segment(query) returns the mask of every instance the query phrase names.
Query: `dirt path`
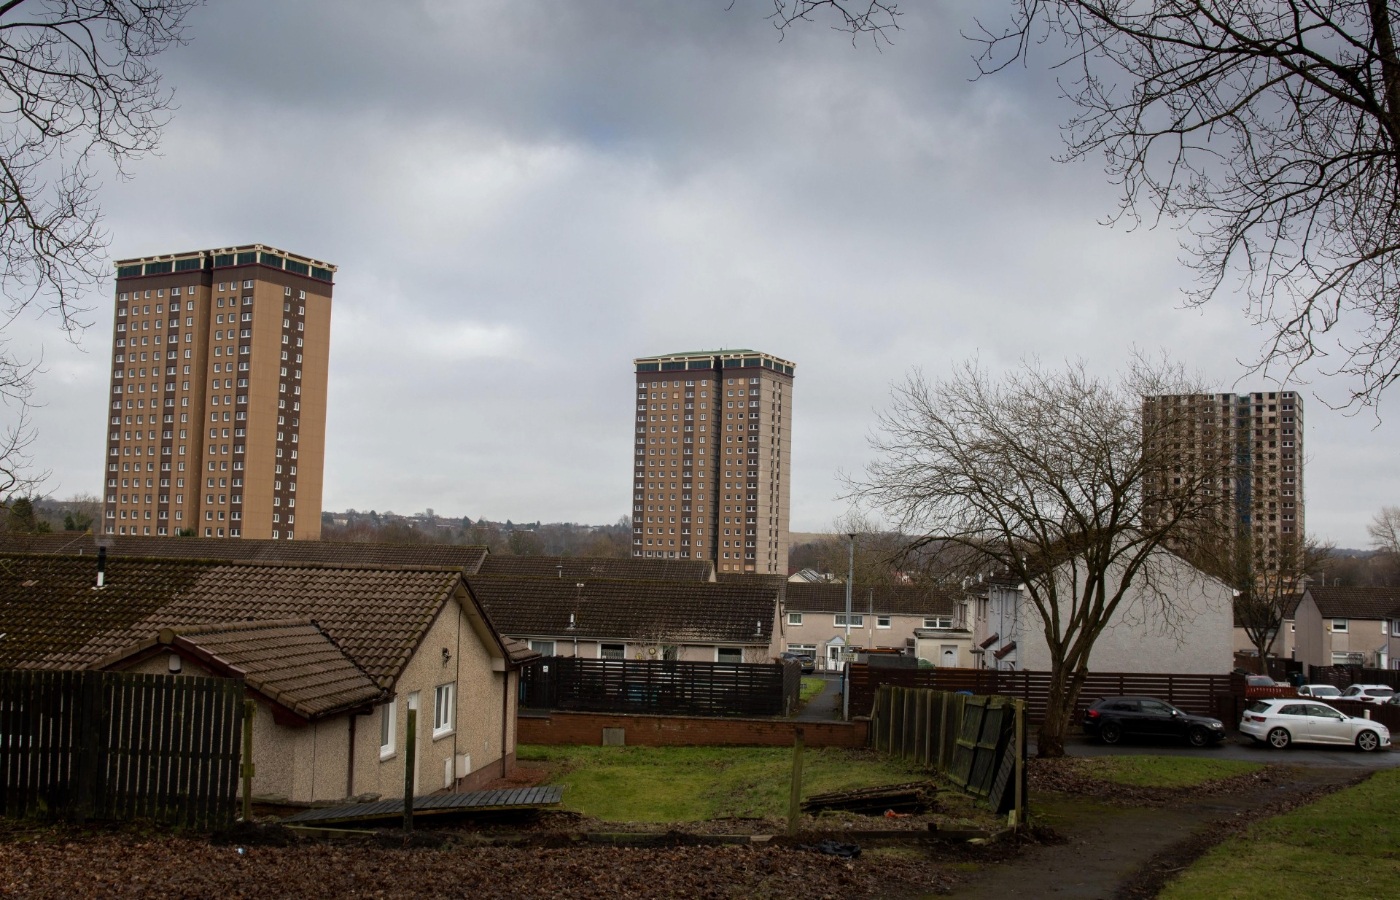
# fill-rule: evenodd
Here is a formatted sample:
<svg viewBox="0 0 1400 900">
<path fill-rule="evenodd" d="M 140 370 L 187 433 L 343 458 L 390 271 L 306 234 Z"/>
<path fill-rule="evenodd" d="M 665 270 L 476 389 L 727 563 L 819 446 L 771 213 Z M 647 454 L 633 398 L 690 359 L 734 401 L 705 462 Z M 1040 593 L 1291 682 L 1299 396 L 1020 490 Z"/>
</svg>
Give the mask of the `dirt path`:
<svg viewBox="0 0 1400 900">
<path fill-rule="evenodd" d="M 1169 877 L 1231 834 L 1240 824 L 1267 815 L 1273 815 L 1369 775 L 1348 769 L 1297 767 L 1289 770 L 1289 777 L 1258 791 L 1229 795 L 1209 796 L 1161 807 L 1120 807 L 1072 797 L 1055 797 L 1033 811 L 1039 824 L 1050 826 L 1066 838 L 1065 843 L 1032 847 L 1012 862 L 990 867 L 948 895 L 953 898 L 1026 897 L 1084 898 L 1120 898 L 1124 900 L 1153 897 Z"/>
</svg>

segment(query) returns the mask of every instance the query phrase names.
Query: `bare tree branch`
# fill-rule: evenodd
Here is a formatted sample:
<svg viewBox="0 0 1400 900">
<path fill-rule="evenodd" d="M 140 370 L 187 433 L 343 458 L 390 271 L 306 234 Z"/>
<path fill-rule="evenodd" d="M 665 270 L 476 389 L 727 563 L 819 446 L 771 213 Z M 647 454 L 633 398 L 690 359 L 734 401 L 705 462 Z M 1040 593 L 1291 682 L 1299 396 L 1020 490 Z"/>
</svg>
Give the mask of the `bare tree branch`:
<svg viewBox="0 0 1400 900">
<path fill-rule="evenodd" d="M 1394 35 L 1397 5 L 1386 0 L 1152 0 L 1014 0 L 1011 24 L 994 30 L 979 23 L 979 72 L 991 74 L 1049 44 L 1063 49 L 1052 59 L 1064 91 L 1080 111 L 1065 124 L 1066 160 L 1102 154 L 1109 176 L 1122 188 L 1121 205 L 1109 221 L 1174 221 L 1182 230 L 1184 250 L 1200 281 L 1189 300 L 1196 305 L 1241 290 L 1251 319 L 1269 330 L 1253 367 L 1284 366 L 1291 377 L 1303 363 L 1317 360 L 1326 374 L 1351 378 L 1346 407 L 1373 406 L 1400 374 L 1400 310 L 1394 301 L 1400 281 L 1400 68 Z"/>
</svg>

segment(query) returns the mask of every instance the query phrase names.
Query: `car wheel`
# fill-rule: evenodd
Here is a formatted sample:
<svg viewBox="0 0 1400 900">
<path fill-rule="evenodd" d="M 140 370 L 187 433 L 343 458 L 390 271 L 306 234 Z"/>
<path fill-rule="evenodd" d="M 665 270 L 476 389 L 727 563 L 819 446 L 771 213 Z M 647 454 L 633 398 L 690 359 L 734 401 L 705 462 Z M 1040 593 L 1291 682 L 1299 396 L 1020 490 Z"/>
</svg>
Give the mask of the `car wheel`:
<svg viewBox="0 0 1400 900">
<path fill-rule="evenodd" d="M 1372 752 L 1377 750 L 1380 746 L 1380 741 L 1377 733 L 1371 730 L 1364 730 L 1357 735 L 1356 744 L 1358 750 L 1365 752 Z"/>
<path fill-rule="evenodd" d="M 1281 727 L 1277 727 L 1269 731 L 1267 738 L 1268 742 L 1273 748 L 1280 749 L 1285 749 L 1291 744 L 1291 736 L 1287 729 Z"/>
<path fill-rule="evenodd" d="M 1122 728 L 1118 723 L 1112 722 L 1105 722 L 1100 727 L 1099 732 L 1099 736 L 1103 743 L 1108 744 L 1115 744 L 1119 743 L 1122 737 Z"/>
<path fill-rule="evenodd" d="M 1210 734 L 1205 728 L 1197 726 L 1192 728 L 1188 731 L 1187 738 L 1190 745 L 1198 748 L 1207 746 L 1210 742 Z"/>
</svg>

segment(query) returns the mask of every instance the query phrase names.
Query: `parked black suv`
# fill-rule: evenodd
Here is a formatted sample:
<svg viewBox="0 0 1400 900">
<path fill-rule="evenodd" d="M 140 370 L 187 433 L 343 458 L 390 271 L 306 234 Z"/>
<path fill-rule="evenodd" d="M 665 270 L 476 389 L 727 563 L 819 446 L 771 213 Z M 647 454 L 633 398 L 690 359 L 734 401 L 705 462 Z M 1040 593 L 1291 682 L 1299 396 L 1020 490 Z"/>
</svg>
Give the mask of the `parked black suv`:
<svg viewBox="0 0 1400 900">
<path fill-rule="evenodd" d="M 1132 737 L 1185 739 L 1192 746 L 1205 747 L 1222 741 L 1226 736 L 1223 723 L 1216 719 L 1188 714 L 1161 700 L 1150 697 L 1112 697 L 1095 700 L 1086 711 L 1083 727 L 1086 734 L 1095 735 L 1106 744 L 1116 744 L 1126 736 Z"/>
<path fill-rule="evenodd" d="M 811 654 L 789 651 L 783 651 L 780 655 L 780 659 L 785 660 L 792 660 L 798 662 L 803 674 L 813 674 L 815 667 L 815 657 Z"/>
</svg>

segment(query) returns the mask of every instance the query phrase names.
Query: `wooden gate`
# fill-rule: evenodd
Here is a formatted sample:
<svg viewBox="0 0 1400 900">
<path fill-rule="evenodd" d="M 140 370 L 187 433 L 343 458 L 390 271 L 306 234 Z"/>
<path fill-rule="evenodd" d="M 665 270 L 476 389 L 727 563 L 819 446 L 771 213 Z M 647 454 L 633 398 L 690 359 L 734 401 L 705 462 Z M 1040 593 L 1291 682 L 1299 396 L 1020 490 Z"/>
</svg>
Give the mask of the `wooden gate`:
<svg viewBox="0 0 1400 900">
<path fill-rule="evenodd" d="M 0 671 L 0 815 L 116 820 L 144 819 L 206 830 L 231 824 L 235 815 L 244 691 L 242 680 L 81 671 L 7 671 Z"/>
</svg>

